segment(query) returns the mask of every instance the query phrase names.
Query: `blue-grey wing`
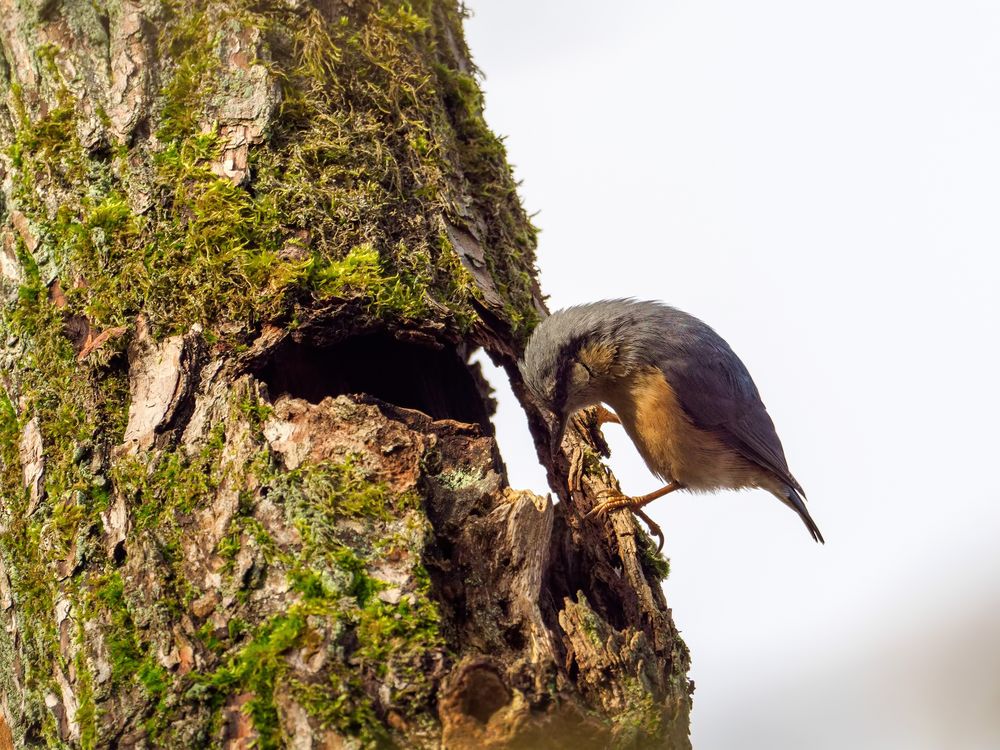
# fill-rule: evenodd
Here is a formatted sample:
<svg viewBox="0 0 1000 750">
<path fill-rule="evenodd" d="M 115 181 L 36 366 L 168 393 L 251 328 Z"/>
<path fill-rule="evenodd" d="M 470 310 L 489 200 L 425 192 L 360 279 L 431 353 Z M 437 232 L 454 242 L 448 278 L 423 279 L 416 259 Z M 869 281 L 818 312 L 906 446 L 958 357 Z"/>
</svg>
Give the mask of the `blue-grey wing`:
<svg viewBox="0 0 1000 750">
<path fill-rule="evenodd" d="M 675 392 L 681 404 L 696 426 L 714 432 L 747 459 L 770 471 L 802 493 L 801 487 L 791 474 L 774 425 L 745 366 L 724 340 L 710 327 L 693 317 L 669 308 L 669 316 L 659 334 L 662 341 L 658 363 Z"/>
</svg>

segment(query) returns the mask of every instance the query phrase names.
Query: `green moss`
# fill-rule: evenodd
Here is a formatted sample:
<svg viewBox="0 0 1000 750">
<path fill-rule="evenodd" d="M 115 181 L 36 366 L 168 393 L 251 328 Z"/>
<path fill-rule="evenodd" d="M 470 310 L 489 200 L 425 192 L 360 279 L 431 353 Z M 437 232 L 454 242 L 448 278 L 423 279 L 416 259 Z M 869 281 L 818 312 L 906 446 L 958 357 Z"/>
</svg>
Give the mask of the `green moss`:
<svg viewBox="0 0 1000 750">
<path fill-rule="evenodd" d="M 120 690 L 127 690 L 137 681 L 144 693 L 152 701 L 152 708 L 144 724 L 147 732 L 154 740 L 167 729 L 168 696 L 174 684 L 172 675 L 158 663 L 150 645 L 141 639 L 122 577 L 118 570 L 107 573 L 91 576 L 87 582 L 83 602 L 83 616 L 89 620 L 101 622 L 103 642 L 111 669 L 112 686 Z M 97 742 L 96 708 L 87 708 L 93 715 L 88 718 L 92 725 L 88 732 Z M 79 661 L 84 662 L 81 647 Z M 87 672 L 87 680 L 92 680 Z"/>
<path fill-rule="evenodd" d="M 59 636 L 54 619 L 55 594 L 53 577 L 40 550 L 40 524 L 28 522 L 23 516 L 27 505 L 16 500 L 9 509 L 11 519 L 0 537 L 0 548 L 4 557 L 12 591 L 19 605 L 13 615 L 17 617 L 20 640 L 17 646 L 17 655 L 25 671 L 21 683 L 25 692 L 24 698 L 32 706 L 29 713 L 35 721 L 44 721 L 44 695 L 54 687 L 51 665 L 58 657 Z"/>
<path fill-rule="evenodd" d="M 295 590 L 303 596 L 300 603 L 265 623 L 214 672 L 192 676 L 196 695 L 206 695 L 218 707 L 227 695 L 250 692 L 253 696 L 246 708 L 260 737 L 260 747 L 279 747 L 280 731 L 274 699 L 275 687 L 288 671 L 287 653 L 312 641 L 311 631 L 320 621 L 332 633 L 353 634 L 350 639 L 358 643 L 352 659 L 358 663 L 362 671 L 384 677 L 390 669 L 403 672 L 408 688 L 390 698 L 396 705 L 427 704 L 431 687 L 421 672 L 422 656 L 429 650 L 441 647 L 437 611 L 423 586 L 394 606 L 381 601 L 376 594 L 387 586 L 366 573 L 366 563 L 353 551 L 343 547 L 336 551 L 335 558 L 340 577 L 300 567 L 289 574 Z M 287 686 L 307 711 L 326 726 L 359 737 L 366 745 L 384 741 L 387 736 L 379 723 L 357 673 L 335 665 L 327 682 L 307 684 L 293 679 Z M 243 624 L 229 634 L 233 641 L 245 631 Z"/>
<path fill-rule="evenodd" d="M 58 95 L 59 103 L 36 122 L 31 122 L 22 99 L 23 95 L 21 87 L 16 84 L 11 87 L 14 110 L 19 122 L 14 141 L 7 150 L 22 188 L 31 186 L 26 181 L 35 178 L 47 178 L 58 177 L 69 179 L 80 176 L 78 171 L 82 160 L 82 151 L 75 131 L 76 117 L 75 104 L 64 84 L 60 87 Z M 16 196 L 22 200 L 26 197 L 22 190 Z"/>
<path fill-rule="evenodd" d="M 429 576 L 417 563 L 413 569 L 414 582 L 391 603 L 379 596 L 391 587 L 371 574 L 370 568 L 386 556 L 398 556 L 405 549 L 418 556 L 427 529 L 403 522 L 403 528 L 378 538 L 379 528 L 398 527 L 397 514 L 413 507 L 414 498 L 395 496 L 364 472 L 353 456 L 340 463 L 306 464 L 293 471 L 270 478 L 264 489 L 269 499 L 285 509 L 286 516 L 299 531 L 300 542 L 290 548 L 278 545 L 254 517 L 239 517 L 233 520 L 241 539 L 248 537 L 265 549 L 270 564 L 283 571 L 299 602 L 255 632 L 239 647 L 235 643 L 246 632 L 243 624 L 229 634 L 230 651 L 221 669 L 194 677 L 195 687 L 216 706 L 224 705 L 227 694 L 253 692 L 251 715 L 266 747 L 278 737 L 273 695 L 276 684 L 282 684 L 323 725 L 361 739 L 366 746 L 387 744 L 389 736 L 379 723 L 365 685 L 377 678 L 406 686 L 393 692 L 390 699 L 395 708 L 415 715 L 427 710 L 433 687 L 424 671 L 426 655 L 444 648 L 437 609 L 431 598 Z M 307 683 L 287 677 L 287 652 L 314 642 L 326 642 L 333 653 L 348 653 L 352 668 L 339 659 L 331 662 L 329 674 L 322 681 Z M 362 538 L 342 521 L 360 517 L 373 524 Z M 224 646 L 206 626 L 203 641 L 221 654 Z M 320 627 L 327 636 L 314 635 Z"/>
<path fill-rule="evenodd" d="M 242 635 L 248 631 L 249 626 L 245 621 L 238 617 L 232 617 L 227 623 L 227 631 L 230 640 L 234 642 L 238 641 Z"/>
<path fill-rule="evenodd" d="M 17 467 L 15 449 L 25 422 L 36 417 L 42 439 L 45 466 L 43 491 L 30 517 L 28 497 L 15 472 L 3 472 L 3 512 L 11 515 L 0 533 L 0 550 L 10 573 L 23 645 L 19 649 L 29 705 L 44 707 L 44 693 L 59 689 L 52 685 L 52 663 L 61 658 L 53 606 L 60 588 L 76 589 L 74 578 L 60 585 L 53 574 L 54 569 L 77 570 L 84 562 L 102 555 L 88 531 L 99 523 L 99 513 L 107 507 L 109 497 L 101 478 L 92 475 L 88 462 L 82 460 L 94 442 L 120 433 L 125 406 L 120 397 L 121 377 L 92 369 L 104 365 L 80 365 L 65 330 L 67 312 L 52 304 L 45 279 L 64 256 L 61 241 L 67 212 L 63 207 L 52 217 L 41 197 L 44 188 L 86 183 L 89 179 L 88 163 L 77 138 L 75 104 L 57 74 L 52 47 L 37 51 L 49 75 L 57 79 L 57 105 L 36 121 L 30 121 L 18 90 L 14 94 L 18 133 L 6 152 L 15 166 L 13 190 L 16 205 L 26 216 L 29 229 L 39 245 L 33 256 L 21 240 L 17 244 L 23 279 L 15 308 L 0 311 L 0 335 L 6 341 L 17 340 L 23 351 L 12 380 L 23 417 L 17 417 L 10 395 L 5 394 L 0 410 L 5 431 L 0 439 L 11 460 L 5 467 Z M 75 657 L 82 747 L 95 746 L 97 717 L 91 677 L 81 648 Z M 58 734 L 47 711 L 39 716 L 30 710 L 21 727 L 36 725 L 56 743 Z"/>
<path fill-rule="evenodd" d="M 256 518 L 241 518 L 237 522 L 242 530 L 250 536 L 261 550 L 266 562 L 270 563 L 278 555 L 278 549 L 276 544 L 267 530 Z"/>
<path fill-rule="evenodd" d="M 257 394 L 248 392 L 242 395 L 238 398 L 238 410 L 243 416 L 247 417 L 251 425 L 256 431 L 258 436 L 262 435 L 263 426 L 274 413 L 273 407 L 259 398 Z"/>
<path fill-rule="evenodd" d="M 3 444 L 0 477 L 3 500 L 0 512 L 3 518 L 0 545 L 18 606 L 14 612 L 22 640 L 18 650 L 29 701 L 41 708 L 45 694 L 53 689 L 52 662 L 58 657 L 59 639 L 53 613 L 58 587 L 53 570 L 76 568 L 87 552 L 88 539 L 83 530 L 90 528 L 106 502 L 106 494 L 94 484 L 90 471 L 78 461 L 79 449 L 93 438 L 96 428 L 89 411 L 97 404 L 105 405 L 103 396 L 95 393 L 89 377 L 78 368 L 71 347 L 62 332 L 63 319 L 49 302 L 37 267 L 24 251 L 21 256 L 27 270 L 14 314 L 0 317 L 0 334 L 6 341 L 13 337 L 29 343 L 18 362 L 20 377 L 13 381 L 20 405 L 20 415 L 9 392 L 0 397 L 0 440 Z M 26 424 L 36 418 L 42 441 L 45 470 L 41 496 L 32 501 L 22 485 L 17 447 Z M 35 719 L 46 726 L 47 718 L 40 716 Z"/>
<path fill-rule="evenodd" d="M 92 750 L 97 747 L 98 733 L 98 713 L 94 696 L 93 679 L 86 656 L 84 631 L 82 621 L 77 617 L 77 632 L 75 641 L 76 649 L 74 664 L 76 671 L 76 696 L 78 703 L 76 715 L 76 720 L 80 728 L 80 745 L 83 750 Z"/>
<path fill-rule="evenodd" d="M 613 748 L 628 748 L 643 747 L 661 737 L 661 733 L 664 716 L 664 706 L 655 700 L 648 687 L 636 678 L 622 677 L 622 685 L 625 695 L 625 709 L 611 717 L 616 729 L 613 744 Z"/>
<path fill-rule="evenodd" d="M 110 662 L 112 679 L 116 685 L 120 685 L 132 680 L 143 663 L 145 656 L 144 650 L 135 637 L 135 626 L 126 601 L 124 583 L 119 572 L 115 571 L 91 582 L 91 588 L 86 602 L 87 614 L 91 616 L 105 614 L 108 619 L 104 642 Z"/>
<path fill-rule="evenodd" d="M 605 641 L 609 626 L 598 617 L 596 613 L 592 610 L 586 597 L 582 591 L 577 591 L 577 603 L 569 602 L 566 607 L 576 609 L 582 629 L 595 648 L 602 650 L 605 646 Z"/>
<path fill-rule="evenodd" d="M 324 727 L 332 729 L 347 737 L 356 738 L 364 748 L 383 748 L 395 746 L 389 734 L 378 718 L 372 701 L 358 677 L 344 669 L 331 675 L 330 679 L 322 683 L 307 683 L 300 680 L 290 680 L 289 688 L 296 701 Z"/>
<path fill-rule="evenodd" d="M 276 748 L 281 746 L 281 737 L 277 711 L 274 701 L 274 691 L 276 680 L 288 668 L 283 655 L 298 642 L 306 627 L 304 614 L 296 611 L 274 618 L 260 627 L 254 634 L 252 640 L 237 652 L 227 663 L 205 680 L 207 685 L 223 694 L 236 692 L 251 692 L 253 696 L 244 709 L 249 715 L 258 734 L 257 748 Z"/>
<path fill-rule="evenodd" d="M 216 548 L 216 552 L 222 559 L 226 561 L 224 572 L 231 572 L 234 561 L 242 546 L 241 541 L 241 535 L 239 531 L 234 531 L 221 539 Z"/>
<path fill-rule="evenodd" d="M 215 625 L 209 620 L 204 623 L 196 632 L 197 637 L 206 650 L 218 656 L 224 655 L 226 648 L 226 644 L 223 639 L 218 636 Z"/>
<path fill-rule="evenodd" d="M 36 328 L 35 314 L 44 299 L 46 291 L 42 282 L 39 268 L 33 257 L 27 250 L 22 239 L 18 237 L 16 245 L 17 258 L 21 266 L 24 281 L 18 286 L 17 305 L 8 323 L 11 329 L 29 335 L 35 332 Z"/>
<path fill-rule="evenodd" d="M 665 581 L 670 575 L 670 561 L 659 552 L 648 535 L 642 534 L 638 542 L 640 562 L 647 577 L 659 582 Z"/>
<path fill-rule="evenodd" d="M 370 292 L 372 309 L 378 314 L 390 312 L 401 318 L 416 319 L 426 310 L 422 283 L 416 276 L 405 279 L 398 274 L 389 275 L 384 270 L 378 253 L 372 245 L 362 245 L 351 249 L 343 260 L 314 265 L 310 270 L 310 285 L 320 298 L 333 297 L 348 297 L 353 290 Z"/>
<path fill-rule="evenodd" d="M 360 644 L 355 656 L 377 674 L 384 677 L 392 666 L 390 655 L 427 650 L 443 644 L 439 631 L 439 614 L 427 595 L 412 597 L 412 603 L 404 597 L 394 606 L 376 598 L 369 599 L 358 615 L 356 633 Z M 419 669 L 407 669 L 407 673 L 410 678 L 420 677 Z"/>
<path fill-rule="evenodd" d="M 355 456 L 349 456 L 342 462 L 305 463 L 297 469 L 275 476 L 269 485 L 268 493 L 283 504 L 290 519 L 297 524 L 309 527 L 309 533 L 323 536 L 319 543 L 336 531 L 338 519 L 345 517 L 369 517 L 386 521 L 390 518 L 394 500 L 384 484 L 375 482 L 359 465 Z"/>
<path fill-rule="evenodd" d="M 465 205 L 471 201 L 483 217 L 491 271 L 515 328 L 528 330 L 534 321 L 532 290 L 534 231 L 518 204 L 501 142 L 484 125 L 479 86 L 439 49 L 438 28 L 429 13 L 405 3 L 389 3 L 368 14 L 329 26 L 316 12 L 256 11 L 171 3 L 159 40 L 161 53 L 171 60 L 156 108 L 158 140 L 164 145 L 152 161 L 151 205 L 139 217 L 127 201 L 129 152 L 119 151 L 117 167 L 87 153 L 76 136 L 77 105 L 62 82 L 57 106 L 33 122 L 16 95 L 19 129 L 9 152 L 17 171 L 16 199 L 63 276 L 83 276 L 88 284 L 71 303 L 99 328 L 125 324 L 142 309 L 158 332 L 183 330 L 196 321 L 210 329 L 292 316 L 315 299 L 360 298 L 379 316 L 410 320 L 428 312 L 428 297 L 444 305 L 457 325 L 467 327 L 477 318 L 470 300 L 479 293 L 443 230 L 446 223 L 467 224 Z M 211 168 L 224 146 L 217 132 L 205 132 L 222 70 L 220 39 L 243 28 L 265 29 L 267 42 L 260 61 L 282 86 L 282 103 L 268 141 L 250 151 L 253 192 L 218 177 Z M 65 197 L 55 217 L 39 199 L 38 185 L 59 191 Z M 38 51 L 58 80 L 54 48 Z"/>
<path fill-rule="evenodd" d="M 198 134 L 202 110 L 215 88 L 216 75 L 221 66 L 219 59 L 212 54 L 212 35 L 215 24 L 207 18 L 205 11 L 191 4 L 169 0 L 166 4 L 173 21 L 160 41 L 162 49 L 175 63 L 173 74 L 162 89 L 157 138 L 164 142 L 176 142 Z"/>
<path fill-rule="evenodd" d="M 0 480 L 4 498 L 12 500 L 18 496 L 23 496 L 26 491 L 22 486 L 18 446 L 20 442 L 22 426 L 18 417 L 17 411 L 7 391 L 0 387 Z"/>
<path fill-rule="evenodd" d="M 129 496 L 136 506 L 133 513 L 133 522 L 138 530 L 157 528 L 161 531 L 177 522 L 178 518 L 214 497 L 223 476 L 223 469 L 220 464 L 221 454 L 224 444 L 224 426 L 219 424 L 212 429 L 210 437 L 196 454 L 190 455 L 182 448 L 168 449 L 155 454 L 141 453 L 131 456 L 124 456 L 113 463 L 110 473 L 114 485 Z"/>
</svg>

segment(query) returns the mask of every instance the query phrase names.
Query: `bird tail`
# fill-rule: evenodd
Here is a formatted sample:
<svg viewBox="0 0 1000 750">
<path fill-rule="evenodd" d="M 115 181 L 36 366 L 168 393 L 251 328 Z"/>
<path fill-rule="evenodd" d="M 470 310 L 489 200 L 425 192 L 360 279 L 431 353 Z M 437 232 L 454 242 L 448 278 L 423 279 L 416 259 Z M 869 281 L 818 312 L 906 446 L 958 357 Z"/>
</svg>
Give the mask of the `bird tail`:
<svg viewBox="0 0 1000 750">
<path fill-rule="evenodd" d="M 803 499 L 795 488 L 786 485 L 784 488 L 784 497 L 778 496 L 783 502 L 796 511 L 809 531 L 815 541 L 825 544 L 825 541 L 818 527 L 811 517 L 806 507 Z"/>
</svg>

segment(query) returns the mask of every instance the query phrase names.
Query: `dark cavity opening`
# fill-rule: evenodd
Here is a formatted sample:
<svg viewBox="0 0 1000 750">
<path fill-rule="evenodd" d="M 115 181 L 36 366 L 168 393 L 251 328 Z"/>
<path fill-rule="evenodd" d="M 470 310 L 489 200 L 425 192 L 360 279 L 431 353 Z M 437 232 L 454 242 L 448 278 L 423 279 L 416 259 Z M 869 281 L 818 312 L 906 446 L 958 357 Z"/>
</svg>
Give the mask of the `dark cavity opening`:
<svg viewBox="0 0 1000 750">
<path fill-rule="evenodd" d="M 487 724 L 492 715 L 509 703 L 511 699 L 511 695 L 500 676 L 491 667 L 481 666 L 472 669 L 463 676 L 465 683 L 461 698 L 461 705 L 463 713 L 474 718 L 482 724 Z"/>
<path fill-rule="evenodd" d="M 489 396 L 489 386 L 478 370 L 478 365 L 470 365 L 452 348 L 439 349 L 397 340 L 384 332 L 353 337 L 340 342 L 320 346 L 306 342 L 285 341 L 256 375 L 267 385 L 272 400 L 284 394 L 317 404 L 325 398 L 346 394 L 364 394 L 400 407 L 419 410 L 435 419 L 452 419 L 460 422 L 478 424 L 487 435 L 494 433 L 490 419 L 493 401 Z"/>
</svg>

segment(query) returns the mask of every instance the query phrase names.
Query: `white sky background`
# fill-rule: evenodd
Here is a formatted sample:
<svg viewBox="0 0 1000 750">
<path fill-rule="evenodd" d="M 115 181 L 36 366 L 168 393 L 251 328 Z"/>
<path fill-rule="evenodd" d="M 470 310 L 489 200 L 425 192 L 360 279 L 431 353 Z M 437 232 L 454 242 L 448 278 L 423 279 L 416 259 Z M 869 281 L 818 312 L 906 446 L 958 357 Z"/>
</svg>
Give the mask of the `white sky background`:
<svg viewBox="0 0 1000 750">
<path fill-rule="evenodd" d="M 997 486 L 1000 342 L 1000 3 L 845 0 L 835 3 L 712 1 L 471 0 L 466 32 L 475 60 L 484 72 L 488 122 L 505 137 L 526 206 L 540 227 L 539 267 L 551 308 L 622 295 L 664 300 L 704 319 L 726 338 L 749 367 L 779 430 L 793 471 L 809 493 L 810 508 L 829 543 L 816 546 L 795 514 L 764 493 L 669 496 L 651 507 L 664 529 L 673 569 L 665 593 L 693 656 L 695 748 L 990 750 L 1000 747 L 1000 496 Z M 496 371 L 490 377 L 500 393 L 499 439 L 514 485 L 546 491 L 522 415 Z M 608 426 L 613 466 L 627 493 L 642 494 L 658 487 L 620 428 Z"/>
</svg>

